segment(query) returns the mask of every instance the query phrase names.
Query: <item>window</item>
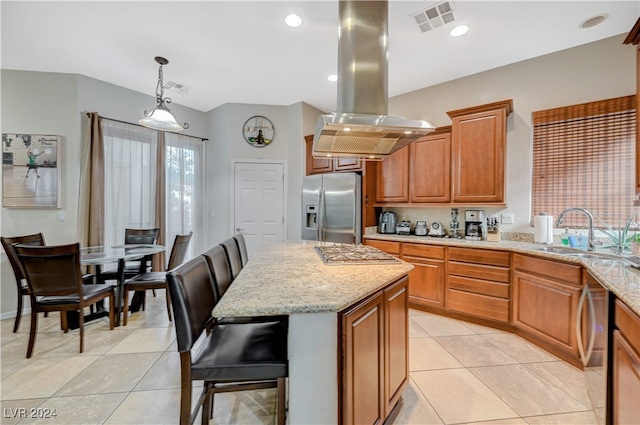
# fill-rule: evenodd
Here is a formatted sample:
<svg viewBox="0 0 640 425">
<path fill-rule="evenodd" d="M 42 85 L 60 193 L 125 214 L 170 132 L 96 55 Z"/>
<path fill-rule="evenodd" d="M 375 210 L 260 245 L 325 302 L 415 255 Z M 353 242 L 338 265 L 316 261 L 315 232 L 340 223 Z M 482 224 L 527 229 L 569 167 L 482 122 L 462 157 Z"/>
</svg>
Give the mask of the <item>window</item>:
<svg viewBox="0 0 640 425">
<path fill-rule="evenodd" d="M 635 96 L 624 97 L 547 110 L 533 113 L 533 165 L 532 188 L 532 216 L 545 212 L 556 217 L 565 209 L 571 207 L 580 207 L 588 209 L 599 219 L 594 224 L 599 227 L 621 227 L 632 215 L 634 210 L 633 203 L 635 196 Z M 581 227 L 587 225 L 583 214 L 568 214 L 563 221 L 564 226 Z"/>
<path fill-rule="evenodd" d="M 157 168 L 158 131 L 143 127 L 102 118 L 104 149 L 105 206 L 104 216 L 105 230 L 104 238 L 105 245 L 123 244 L 124 228 L 151 228 L 155 226 L 156 183 L 159 182 Z M 201 250 L 205 234 L 204 227 L 203 150 L 203 143 L 201 139 L 173 133 L 164 133 L 165 137 L 164 159 L 165 169 L 165 242 L 169 250 L 177 234 L 194 233 L 189 246 L 188 259 Z"/>
</svg>

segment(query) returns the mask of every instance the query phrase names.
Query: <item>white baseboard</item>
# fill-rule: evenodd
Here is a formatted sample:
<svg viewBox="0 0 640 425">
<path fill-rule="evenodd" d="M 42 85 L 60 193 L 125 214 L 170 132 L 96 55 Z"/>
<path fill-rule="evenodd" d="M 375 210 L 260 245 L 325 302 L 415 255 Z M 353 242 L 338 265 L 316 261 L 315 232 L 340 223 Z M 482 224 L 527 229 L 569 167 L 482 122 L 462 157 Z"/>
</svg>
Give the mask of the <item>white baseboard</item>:
<svg viewBox="0 0 640 425">
<path fill-rule="evenodd" d="M 16 310 L 8 312 L 0 313 L 0 320 L 10 319 L 14 319 L 16 316 L 17 311 Z M 22 318 L 27 317 L 30 315 L 31 311 L 30 307 L 23 309 L 22 316 Z"/>
</svg>

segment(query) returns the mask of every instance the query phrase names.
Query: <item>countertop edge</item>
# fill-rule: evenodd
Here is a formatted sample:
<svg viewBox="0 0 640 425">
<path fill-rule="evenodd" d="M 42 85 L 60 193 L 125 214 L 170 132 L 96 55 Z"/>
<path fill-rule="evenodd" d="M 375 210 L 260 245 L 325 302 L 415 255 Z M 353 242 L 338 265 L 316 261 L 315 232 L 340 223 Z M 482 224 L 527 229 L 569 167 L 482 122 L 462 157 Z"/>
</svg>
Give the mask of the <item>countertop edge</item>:
<svg viewBox="0 0 640 425">
<path fill-rule="evenodd" d="M 364 240 L 375 240 L 443 246 L 478 248 L 515 252 L 568 263 L 581 264 L 606 288 L 627 304 L 636 314 L 640 315 L 640 271 L 630 266 L 622 257 L 596 252 L 602 259 L 592 259 L 587 260 L 577 257 L 560 253 L 540 251 L 540 248 L 552 246 L 525 242 L 509 241 L 490 242 L 486 241 L 474 241 L 462 239 L 386 234 L 368 234 L 363 236 Z M 615 282 L 610 275 L 600 271 L 606 263 L 617 267 L 617 271 L 623 270 L 622 276 L 615 274 Z"/>
</svg>

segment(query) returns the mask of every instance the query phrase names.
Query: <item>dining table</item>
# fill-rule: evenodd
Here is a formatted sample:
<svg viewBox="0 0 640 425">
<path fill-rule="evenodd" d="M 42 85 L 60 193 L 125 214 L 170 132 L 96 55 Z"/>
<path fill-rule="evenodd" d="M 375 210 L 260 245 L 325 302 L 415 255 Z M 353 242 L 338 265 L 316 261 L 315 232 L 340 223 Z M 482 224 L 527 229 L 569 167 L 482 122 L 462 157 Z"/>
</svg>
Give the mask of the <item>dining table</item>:
<svg viewBox="0 0 640 425">
<path fill-rule="evenodd" d="M 81 255 L 80 260 L 81 264 L 86 265 L 95 266 L 95 283 L 99 284 L 104 283 L 104 279 L 101 279 L 101 266 L 108 264 L 117 263 L 117 288 L 116 309 L 115 326 L 120 326 L 120 313 L 122 309 L 123 301 L 124 269 L 126 261 L 140 260 L 148 256 L 162 252 L 166 250 L 166 246 L 153 244 L 123 244 L 125 245 L 103 246 L 97 246 L 81 248 Z M 104 312 L 97 312 L 91 314 L 85 321 L 104 316 Z M 146 261 L 141 261 L 141 273 L 146 266 Z"/>
</svg>

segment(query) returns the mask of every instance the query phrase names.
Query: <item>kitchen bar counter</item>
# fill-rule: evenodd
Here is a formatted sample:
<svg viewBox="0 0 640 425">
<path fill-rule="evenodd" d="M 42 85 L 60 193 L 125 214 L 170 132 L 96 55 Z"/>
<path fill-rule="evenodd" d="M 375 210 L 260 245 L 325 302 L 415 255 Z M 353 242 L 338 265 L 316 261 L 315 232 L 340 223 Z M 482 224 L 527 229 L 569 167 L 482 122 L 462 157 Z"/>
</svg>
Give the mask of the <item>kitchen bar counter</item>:
<svg viewBox="0 0 640 425">
<path fill-rule="evenodd" d="M 622 257 L 609 255 L 603 251 L 596 251 L 597 258 L 582 258 L 559 253 L 541 251 L 540 248 L 551 246 L 531 243 L 511 241 L 490 242 L 486 241 L 473 241 L 464 239 L 429 237 L 409 235 L 382 234 L 372 233 L 364 235 L 365 239 L 437 245 L 443 246 L 473 247 L 516 252 L 543 257 L 556 260 L 575 263 L 584 265 L 600 283 L 628 305 L 636 314 L 640 314 L 640 271 L 632 267 Z M 592 254 L 592 252 L 575 250 L 579 253 Z"/>
<path fill-rule="evenodd" d="M 329 243 L 306 241 L 289 241 L 266 244 L 254 255 L 238 276 L 213 311 L 214 317 L 278 315 L 327 312 L 338 312 L 409 272 L 414 267 L 406 262 L 387 264 L 325 265 L 314 249 L 317 245 L 334 245 Z"/>
<path fill-rule="evenodd" d="M 289 424 L 338 424 L 341 372 L 338 364 L 339 350 L 339 312 L 387 286 L 408 273 L 414 266 L 405 262 L 389 264 L 325 265 L 314 249 L 316 245 L 334 245 L 330 243 L 303 241 L 289 242 L 266 243 L 251 258 L 213 310 L 213 317 L 289 315 L 288 348 L 289 365 L 287 420 Z"/>
</svg>

